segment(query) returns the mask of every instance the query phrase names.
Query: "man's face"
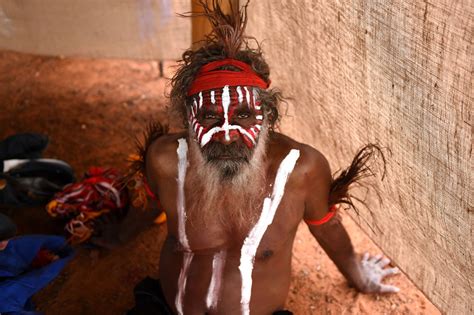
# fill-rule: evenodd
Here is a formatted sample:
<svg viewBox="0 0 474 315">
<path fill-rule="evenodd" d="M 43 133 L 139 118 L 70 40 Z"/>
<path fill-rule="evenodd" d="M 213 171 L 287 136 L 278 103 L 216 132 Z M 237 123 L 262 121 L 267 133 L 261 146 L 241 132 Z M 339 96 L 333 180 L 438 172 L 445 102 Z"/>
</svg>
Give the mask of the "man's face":
<svg viewBox="0 0 474 315">
<path fill-rule="evenodd" d="M 4 241 L 0 241 L 0 251 L 4 250 L 7 246 L 9 241 L 10 240 L 2 240 Z"/>
<path fill-rule="evenodd" d="M 203 91 L 193 96 L 193 103 L 189 117 L 190 124 L 194 132 L 194 136 L 201 148 L 202 153 L 208 162 L 215 164 L 220 168 L 224 177 L 231 177 L 244 165 L 250 161 L 253 152 L 257 144 L 259 135 L 262 128 L 263 116 L 256 88 L 242 86 L 232 87 L 226 86 L 220 89 Z"/>
</svg>

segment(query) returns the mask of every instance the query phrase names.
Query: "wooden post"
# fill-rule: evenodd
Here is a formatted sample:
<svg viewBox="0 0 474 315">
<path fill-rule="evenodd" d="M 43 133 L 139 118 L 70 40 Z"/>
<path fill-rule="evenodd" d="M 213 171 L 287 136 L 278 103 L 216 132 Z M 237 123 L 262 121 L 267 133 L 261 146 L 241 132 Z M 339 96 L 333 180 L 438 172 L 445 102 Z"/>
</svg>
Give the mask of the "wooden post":
<svg viewBox="0 0 474 315">
<path fill-rule="evenodd" d="M 194 49 L 198 48 L 200 45 L 199 41 L 203 40 L 206 34 L 209 34 L 211 31 L 211 26 L 205 17 L 192 17 L 192 40 Z M 239 0 L 225 0 L 221 2 L 221 6 L 224 12 L 226 13 L 230 12 L 231 4 L 236 8 L 239 4 Z M 192 12 L 198 13 L 203 12 L 203 8 L 199 4 L 199 0 L 191 0 L 192 6 Z M 211 4 L 213 0 L 207 0 L 204 2 Z"/>
</svg>

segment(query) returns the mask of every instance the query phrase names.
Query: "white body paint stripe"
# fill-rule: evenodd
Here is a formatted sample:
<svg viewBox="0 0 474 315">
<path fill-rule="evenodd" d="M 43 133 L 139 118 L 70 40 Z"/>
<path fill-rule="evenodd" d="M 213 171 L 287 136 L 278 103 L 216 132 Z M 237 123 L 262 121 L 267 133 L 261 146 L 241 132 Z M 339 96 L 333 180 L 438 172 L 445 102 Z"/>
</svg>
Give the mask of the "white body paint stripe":
<svg viewBox="0 0 474 315">
<path fill-rule="evenodd" d="M 185 230 L 186 218 L 185 204 L 184 187 L 187 166 L 188 166 L 187 156 L 188 146 L 186 140 L 182 138 L 178 140 L 179 145 L 177 150 L 178 158 L 178 178 L 177 180 L 178 184 L 177 207 L 178 223 L 178 227 L 179 239 L 181 244 L 185 250 L 189 250 L 189 245 Z"/>
<path fill-rule="evenodd" d="M 194 254 L 191 252 L 184 252 L 183 255 L 183 266 L 181 269 L 180 274 L 178 280 L 178 292 L 175 299 L 175 305 L 179 315 L 183 315 L 183 308 L 182 310 L 184 296 L 187 280 L 187 276 Z"/>
<path fill-rule="evenodd" d="M 263 120 L 263 115 L 256 115 L 256 119 L 259 120 Z"/>
<path fill-rule="evenodd" d="M 240 86 L 237 86 L 236 90 L 238 94 L 238 100 L 239 104 L 242 103 L 243 99 L 243 96 L 242 91 Z"/>
<path fill-rule="evenodd" d="M 187 276 L 191 262 L 193 257 L 193 253 L 189 252 L 189 244 L 185 230 L 186 220 L 184 186 L 186 171 L 188 165 L 187 156 L 188 146 L 185 138 L 178 139 L 178 147 L 177 151 L 178 159 L 178 176 L 177 180 L 178 186 L 177 207 L 179 240 L 185 251 L 183 254 L 183 265 L 178 280 L 178 292 L 175 299 L 176 308 L 179 314 L 183 314 L 182 306 L 183 304 L 183 299 L 186 286 Z"/>
<path fill-rule="evenodd" d="M 295 166 L 300 154 L 299 150 L 292 149 L 281 163 L 277 172 L 271 198 L 265 198 L 262 211 L 259 219 L 255 226 L 254 226 L 245 240 L 241 249 L 241 255 L 239 268 L 242 280 L 241 295 L 241 302 L 242 314 L 247 315 L 251 312 L 249 308 L 250 303 L 252 286 L 252 274 L 256 253 L 260 243 L 268 227 L 273 221 L 277 209 L 283 196 L 286 183 Z"/>
<path fill-rule="evenodd" d="M 203 104 L 203 96 L 201 91 L 199 94 L 199 108 L 200 110 Z"/>
<path fill-rule="evenodd" d="M 207 294 L 206 301 L 206 305 L 208 309 L 214 309 L 216 308 L 219 297 L 220 290 L 222 283 L 223 274 L 225 265 L 226 255 L 226 250 L 221 250 L 220 252 L 215 254 L 213 258 L 212 266 L 213 270 L 211 279 Z"/>
</svg>

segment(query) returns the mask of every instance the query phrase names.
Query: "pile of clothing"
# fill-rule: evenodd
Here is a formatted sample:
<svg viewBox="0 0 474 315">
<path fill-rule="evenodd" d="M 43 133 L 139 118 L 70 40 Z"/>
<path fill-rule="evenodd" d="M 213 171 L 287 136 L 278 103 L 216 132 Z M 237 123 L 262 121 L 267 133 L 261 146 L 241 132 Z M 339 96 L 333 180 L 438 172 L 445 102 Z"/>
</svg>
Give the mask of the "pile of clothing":
<svg viewBox="0 0 474 315">
<path fill-rule="evenodd" d="M 13 135 L 0 142 L 0 208 L 6 208 L 11 209 L 23 207 L 40 206 L 45 204 L 58 192 L 66 185 L 75 181 L 74 172 L 70 165 L 63 161 L 55 159 L 48 159 L 42 158 L 42 153 L 49 143 L 48 138 L 44 135 L 32 133 L 26 133 Z"/>
<path fill-rule="evenodd" d="M 73 244 L 81 243 L 87 240 L 94 234 L 95 222 L 97 218 L 106 215 L 112 215 L 120 218 L 124 216 L 128 207 L 128 195 L 127 190 L 121 187 L 121 176 L 116 169 L 109 168 L 91 167 L 82 180 L 76 183 L 65 186 L 62 191 L 56 194 L 53 199 L 46 206 L 47 211 L 53 218 L 62 218 L 67 219 L 66 230 L 70 235 L 69 241 Z"/>
<path fill-rule="evenodd" d="M 60 236 L 46 235 L 31 235 L 15 237 L 16 233 L 16 225 L 5 215 L 0 212 L 0 314 L 41 314 L 34 311 L 35 307 L 31 301 L 31 297 L 54 279 L 66 265 L 73 256 L 73 250 L 67 243 L 65 238 Z"/>
</svg>

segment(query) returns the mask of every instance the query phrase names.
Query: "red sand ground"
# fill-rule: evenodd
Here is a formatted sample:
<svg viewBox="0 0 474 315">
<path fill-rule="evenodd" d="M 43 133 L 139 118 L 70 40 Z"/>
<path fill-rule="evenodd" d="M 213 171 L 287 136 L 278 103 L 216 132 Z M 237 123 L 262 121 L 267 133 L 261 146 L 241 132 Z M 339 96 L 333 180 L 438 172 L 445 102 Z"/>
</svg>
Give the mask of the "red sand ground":
<svg viewBox="0 0 474 315">
<path fill-rule="evenodd" d="M 165 101 L 164 92 L 167 80 L 160 76 L 157 62 L 143 62 L 119 60 L 96 60 L 42 57 L 0 51 L 0 138 L 19 132 L 37 132 L 49 135 L 51 143 L 43 156 L 62 159 L 73 165 L 78 177 L 90 166 L 111 166 L 122 168 L 126 165 L 125 158 L 132 151 L 134 136 L 139 134 L 149 119 L 165 120 Z M 54 282 L 36 295 L 34 299 L 38 306 L 46 315 L 73 314 L 122 314 L 133 305 L 132 287 L 144 276 L 157 276 L 160 251 L 166 232 L 165 226 L 154 226 L 124 246 L 113 250 L 93 250 L 79 248 L 74 259 Z M 296 314 L 439 314 L 439 312 L 404 275 L 394 276 L 389 282 L 400 287 L 401 293 L 393 295 L 363 295 L 348 287 L 343 277 L 302 224 L 295 242 L 293 264 L 293 280 L 287 303 L 288 308 Z M 48 233 L 61 231 L 63 227 L 51 220 L 43 209 L 14 210 L 12 215 L 19 225 L 20 233 Z M 345 223 L 357 250 L 375 253 L 381 252 L 349 217 L 345 216 Z M 170 74 L 170 69 L 165 69 L 165 76 Z"/>
</svg>

